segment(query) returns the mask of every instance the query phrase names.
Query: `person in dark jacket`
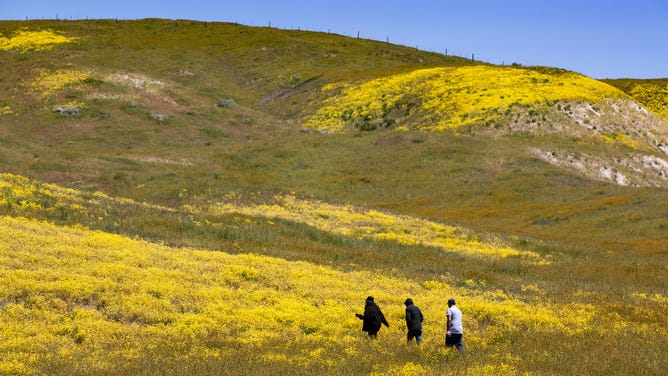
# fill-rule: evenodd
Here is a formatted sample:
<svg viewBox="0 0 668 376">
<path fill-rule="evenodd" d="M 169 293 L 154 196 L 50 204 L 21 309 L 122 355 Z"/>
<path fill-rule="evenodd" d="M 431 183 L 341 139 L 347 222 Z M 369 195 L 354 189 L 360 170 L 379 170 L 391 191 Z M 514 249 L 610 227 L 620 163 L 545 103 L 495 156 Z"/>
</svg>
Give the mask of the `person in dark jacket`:
<svg viewBox="0 0 668 376">
<path fill-rule="evenodd" d="M 422 328 L 423 316 L 420 309 L 414 305 L 412 298 L 407 298 L 404 304 L 405 304 L 406 308 L 405 312 L 407 329 L 408 329 L 407 337 L 407 341 L 409 342 L 415 337 L 417 345 L 420 345 L 422 341 Z"/>
<path fill-rule="evenodd" d="M 363 320 L 363 324 L 362 331 L 367 332 L 369 337 L 370 338 L 375 339 L 379 330 L 380 330 L 382 324 L 389 328 L 389 325 L 380 308 L 376 305 L 372 296 L 368 296 L 366 300 L 365 305 L 364 314 L 355 313 L 355 314 L 359 319 Z"/>
</svg>

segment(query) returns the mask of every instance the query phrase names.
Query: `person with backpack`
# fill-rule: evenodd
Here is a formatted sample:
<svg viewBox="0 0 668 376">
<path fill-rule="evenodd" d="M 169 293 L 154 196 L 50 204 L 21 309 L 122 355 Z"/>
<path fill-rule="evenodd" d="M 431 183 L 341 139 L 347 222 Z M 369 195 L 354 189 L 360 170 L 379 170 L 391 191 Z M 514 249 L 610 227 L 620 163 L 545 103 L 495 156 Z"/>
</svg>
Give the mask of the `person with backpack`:
<svg viewBox="0 0 668 376">
<path fill-rule="evenodd" d="M 421 311 L 418 307 L 414 305 L 412 298 L 407 298 L 404 304 L 406 305 L 405 313 L 407 329 L 408 330 L 407 337 L 407 341 L 409 344 L 414 337 L 418 346 L 422 343 L 422 328 L 423 316 Z"/>
<path fill-rule="evenodd" d="M 363 322 L 362 331 L 367 332 L 370 339 L 374 339 L 376 338 L 382 324 L 389 328 L 389 324 L 386 319 L 379 307 L 375 304 L 373 296 L 368 296 L 365 302 L 364 314 L 355 313 L 356 317 L 364 321 Z"/>
</svg>

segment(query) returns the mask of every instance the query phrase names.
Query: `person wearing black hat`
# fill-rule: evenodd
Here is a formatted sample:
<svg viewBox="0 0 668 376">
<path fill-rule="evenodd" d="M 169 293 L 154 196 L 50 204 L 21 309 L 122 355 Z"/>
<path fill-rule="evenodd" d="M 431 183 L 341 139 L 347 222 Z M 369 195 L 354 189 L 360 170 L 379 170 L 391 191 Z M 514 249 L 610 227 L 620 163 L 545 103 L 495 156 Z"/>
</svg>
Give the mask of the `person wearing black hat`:
<svg viewBox="0 0 668 376">
<path fill-rule="evenodd" d="M 367 332 L 370 339 L 375 339 L 377 336 L 377 334 L 380 329 L 382 324 L 389 328 L 389 325 L 380 308 L 376 305 L 372 296 L 368 296 L 365 302 L 364 314 L 355 313 L 355 314 L 359 319 L 363 320 L 363 324 L 362 331 Z"/>
<path fill-rule="evenodd" d="M 415 337 L 417 345 L 420 345 L 422 341 L 422 328 L 423 316 L 420 309 L 414 305 L 412 298 L 407 298 L 404 304 L 405 304 L 406 308 L 405 312 L 407 329 L 408 329 L 407 337 L 407 341 L 409 342 Z"/>
<path fill-rule="evenodd" d="M 463 334 L 462 313 L 456 306 L 455 298 L 450 298 L 448 301 L 448 309 L 446 313 L 447 321 L 446 347 L 450 347 L 454 346 L 461 351 L 465 351 L 462 341 Z"/>
</svg>

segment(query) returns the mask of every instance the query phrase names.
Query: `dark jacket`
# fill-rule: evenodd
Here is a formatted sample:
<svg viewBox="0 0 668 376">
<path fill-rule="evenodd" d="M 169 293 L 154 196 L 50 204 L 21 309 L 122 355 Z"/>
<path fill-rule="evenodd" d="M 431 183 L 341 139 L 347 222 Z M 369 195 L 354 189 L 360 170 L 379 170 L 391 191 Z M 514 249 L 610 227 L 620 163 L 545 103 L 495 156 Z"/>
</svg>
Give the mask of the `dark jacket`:
<svg viewBox="0 0 668 376">
<path fill-rule="evenodd" d="M 406 322 L 408 330 L 413 330 L 422 329 L 423 316 L 420 309 L 414 305 L 408 305 L 405 310 L 406 314 Z"/>
<path fill-rule="evenodd" d="M 364 315 L 356 314 L 357 317 L 363 320 L 363 324 L 362 331 L 372 333 L 377 333 L 380 329 L 382 323 L 388 327 L 390 327 L 379 307 L 371 300 L 367 300 L 365 303 Z"/>
</svg>

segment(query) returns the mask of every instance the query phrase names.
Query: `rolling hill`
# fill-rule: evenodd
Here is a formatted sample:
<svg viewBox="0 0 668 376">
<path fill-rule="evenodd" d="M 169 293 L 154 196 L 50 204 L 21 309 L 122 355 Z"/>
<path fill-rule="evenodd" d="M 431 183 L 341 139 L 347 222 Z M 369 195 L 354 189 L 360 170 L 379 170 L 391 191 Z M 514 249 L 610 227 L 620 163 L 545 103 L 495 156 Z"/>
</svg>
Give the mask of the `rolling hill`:
<svg viewBox="0 0 668 376">
<path fill-rule="evenodd" d="M 494 65 L 380 42 L 323 33 L 182 20 L 151 20 L 0 21 L 0 229 L 0 374 L 239 374 L 272 374 L 277 368 L 288 374 L 553 374 L 556 368 L 570 374 L 660 374 L 666 365 L 668 215 L 668 129 L 664 80 L 597 80 L 557 68 Z M 467 355 L 462 356 L 442 348 L 445 301 L 455 295 L 465 315 Z M 375 343 L 366 341 L 354 316 L 367 295 L 375 295 L 392 324 Z M 426 314 L 423 349 L 403 348 L 403 300 L 410 294 Z"/>
</svg>

